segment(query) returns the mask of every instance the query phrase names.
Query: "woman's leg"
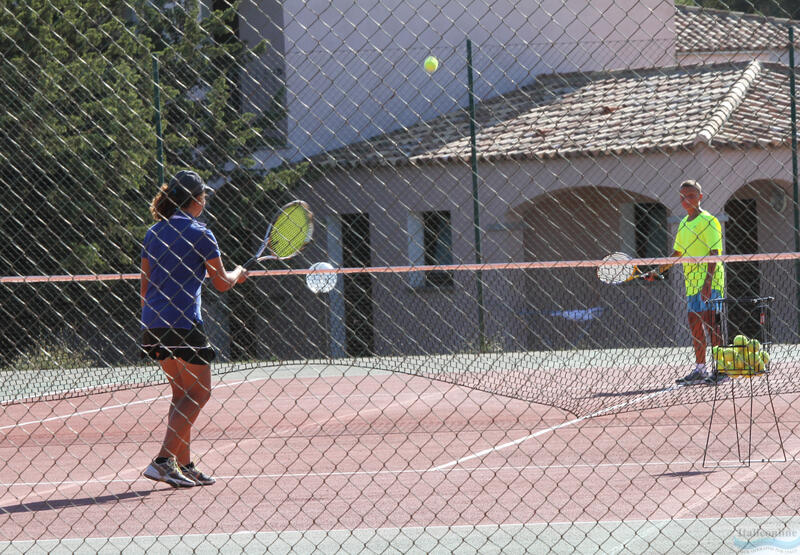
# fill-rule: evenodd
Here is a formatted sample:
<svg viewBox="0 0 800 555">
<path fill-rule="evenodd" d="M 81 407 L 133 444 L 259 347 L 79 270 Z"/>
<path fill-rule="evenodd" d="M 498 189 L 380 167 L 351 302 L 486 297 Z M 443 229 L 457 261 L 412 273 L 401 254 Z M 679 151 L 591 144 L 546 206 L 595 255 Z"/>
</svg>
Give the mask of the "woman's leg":
<svg viewBox="0 0 800 555">
<path fill-rule="evenodd" d="M 159 457 L 175 457 L 179 465 L 187 465 L 191 460 L 190 450 L 191 434 L 191 428 L 203 407 L 210 398 L 211 384 L 211 370 L 210 365 L 206 364 L 201 365 L 188 363 L 180 359 L 170 359 L 162 362 L 162 368 L 169 378 L 173 397 L 168 415 L 167 428 Z"/>
</svg>

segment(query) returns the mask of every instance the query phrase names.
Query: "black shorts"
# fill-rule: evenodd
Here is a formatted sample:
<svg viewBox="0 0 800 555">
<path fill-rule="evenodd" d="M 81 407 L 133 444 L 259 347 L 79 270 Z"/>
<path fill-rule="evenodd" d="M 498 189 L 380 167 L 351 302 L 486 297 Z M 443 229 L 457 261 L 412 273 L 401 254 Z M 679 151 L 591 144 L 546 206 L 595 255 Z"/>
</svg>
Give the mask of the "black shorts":
<svg viewBox="0 0 800 555">
<path fill-rule="evenodd" d="M 208 341 L 201 325 L 197 325 L 191 329 L 159 328 L 144 329 L 141 346 L 142 357 L 147 356 L 155 360 L 160 361 L 172 358 L 179 358 L 190 364 L 210 364 L 216 355 Z"/>
</svg>

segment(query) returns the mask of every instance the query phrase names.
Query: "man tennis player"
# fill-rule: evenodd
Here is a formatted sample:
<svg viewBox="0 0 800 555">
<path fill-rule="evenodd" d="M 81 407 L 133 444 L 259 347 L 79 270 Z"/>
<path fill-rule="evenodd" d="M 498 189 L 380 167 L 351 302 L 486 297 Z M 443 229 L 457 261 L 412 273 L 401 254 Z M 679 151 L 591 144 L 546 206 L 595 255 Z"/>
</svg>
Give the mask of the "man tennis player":
<svg viewBox="0 0 800 555">
<path fill-rule="evenodd" d="M 247 271 L 241 265 L 230 273 L 223 267 L 217 242 L 212 232 L 196 219 L 204 210 L 208 188 L 198 174 L 192 171 L 179 171 L 168 184 L 163 185 L 151 204 L 150 211 L 156 222 L 146 233 L 141 256 L 142 351 L 159 362 L 171 385 L 172 398 L 164 441 L 157 456 L 142 474 L 149 479 L 164 482 L 176 487 L 189 487 L 214 484 L 215 480 L 195 467 L 190 454 L 191 428 L 210 396 L 211 388 L 211 362 L 215 356 L 203 330 L 201 312 L 201 288 L 207 272 L 217 290 L 224 291 L 247 279 Z"/>
<path fill-rule="evenodd" d="M 707 332 L 712 345 L 717 346 L 721 344 L 718 316 L 709 300 L 722 298 L 724 287 L 724 269 L 721 263 L 683 263 L 688 312 L 688 319 L 695 354 L 696 366 L 688 375 L 676 380 L 679 385 L 713 384 L 724 380 L 727 376 L 710 372 L 706 366 Z M 701 185 L 695 179 L 682 182 L 679 189 L 681 205 L 688 214 L 680 222 L 674 244 L 673 257 L 689 256 L 694 257 L 722 254 L 722 237 L 721 226 L 716 217 L 700 207 L 700 202 L 703 197 Z M 651 272 L 647 279 L 654 279 L 657 272 L 662 273 L 673 265 L 668 263 Z"/>
</svg>

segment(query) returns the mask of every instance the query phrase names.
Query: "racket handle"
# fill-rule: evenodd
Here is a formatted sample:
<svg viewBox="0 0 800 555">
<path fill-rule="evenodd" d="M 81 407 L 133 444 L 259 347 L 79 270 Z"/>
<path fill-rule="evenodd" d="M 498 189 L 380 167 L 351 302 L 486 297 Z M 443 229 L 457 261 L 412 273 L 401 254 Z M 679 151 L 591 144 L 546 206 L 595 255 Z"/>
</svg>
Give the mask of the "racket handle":
<svg viewBox="0 0 800 555">
<path fill-rule="evenodd" d="M 637 276 L 637 278 L 642 279 L 649 281 L 664 280 L 664 275 L 656 271 L 651 271 Z"/>
</svg>

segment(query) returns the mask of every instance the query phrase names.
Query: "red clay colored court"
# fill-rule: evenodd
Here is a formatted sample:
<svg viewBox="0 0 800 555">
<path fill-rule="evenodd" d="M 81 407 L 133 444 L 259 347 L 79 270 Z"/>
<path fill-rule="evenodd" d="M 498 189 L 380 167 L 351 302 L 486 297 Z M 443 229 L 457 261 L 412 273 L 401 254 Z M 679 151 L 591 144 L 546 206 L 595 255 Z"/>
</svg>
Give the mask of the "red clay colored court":
<svg viewBox="0 0 800 555">
<path fill-rule="evenodd" d="M 782 429 L 787 462 L 752 462 L 748 467 L 736 462 L 736 437 L 729 400 L 718 408 L 709 455 L 716 465 L 702 465 L 711 405 L 707 402 L 593 415 L 575 415 L 559 409 L 408 375 L 377 372 L 332 374 L 305 377 L 227 376 L 216 379 L 212 398 L 199 419 L 192 447 L 199 465 L 219 479 L 216 485 L 179 491 L 140 476 L 160 444 L 169 399 L 166 385 L 3 407 L 1 420 L 0 551 L 58 546 L 87 551 L 109 546 L 133 551 L 192 545 L 201 550 L 233 548 L 268 550 L 414 551 L 452 550 L 654 552 L 674 550 L 715 552 L 736 550 L 733 539 L 747 540 L 747 530 L 773 526 L 780 514 L 786 527 L 793 527 L 800 494 L 795 486 L 798 420 L 784 418 L 797 395 L 776 395 L 774 404 Z M 783 457 L 763 397 L 754 397 L 753 456 Z M 677 394 L 670 388 L 640 397 Z M 740 416 L 740 439 L 747 438 Z"/>
</svg>

